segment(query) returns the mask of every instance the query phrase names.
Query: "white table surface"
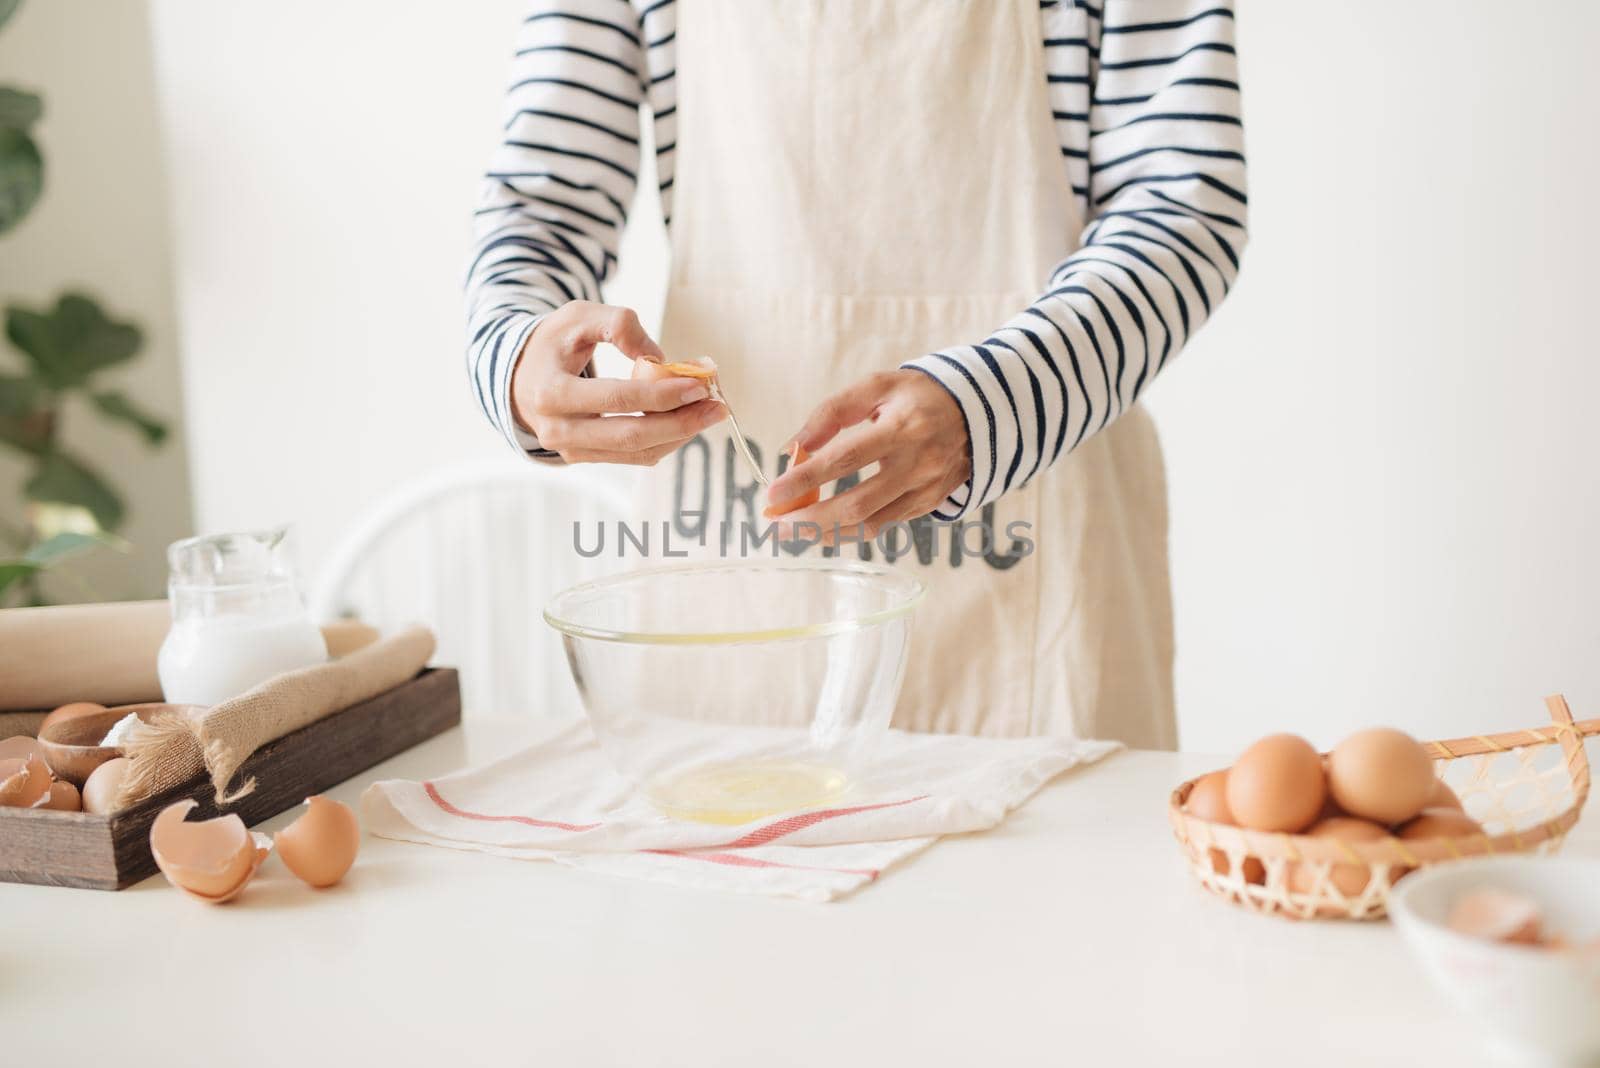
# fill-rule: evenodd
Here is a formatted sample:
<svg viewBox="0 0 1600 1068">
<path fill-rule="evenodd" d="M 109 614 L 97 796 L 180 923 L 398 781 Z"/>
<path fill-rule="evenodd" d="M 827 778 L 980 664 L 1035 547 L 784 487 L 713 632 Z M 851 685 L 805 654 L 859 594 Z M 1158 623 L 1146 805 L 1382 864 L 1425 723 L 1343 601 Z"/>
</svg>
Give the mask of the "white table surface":
<svg viewBox="0 0 1600 1068">
<path fill-rule="evenodd" d="M 1487 1063 L 1477 1036 L 1438 999 L 1388 923 L 1295 923 L 1252 915 L 1206 895 L 1189 879 L 1165 819 L 1166 794 L 1179 780 L 1222 763 L 1206 756 L 1126 752 L 1058 779 L 994 831 L 946 839 L 843 902 L 816 904 L 679 889 L 546 865 L 366 837 L 357 867 L 337 889 L 309 891 L 273 858 L 240 900 L 220 909 L 184 899 L 158 876 L 119 893 L 0 884 L 0 1044 L 8 1063 L 152 1065 L 548 1065 L 917 1065 L 1132 1064 L 1327 1065 Z M 332 791 L 350 804 L 373 778 L 435 776 L 507 751 L 534 727 L 486 721 L 441 736 Z M 1581 823 L 1566 849 L 1600 855 L 1600 832 Z"/>
</svg>

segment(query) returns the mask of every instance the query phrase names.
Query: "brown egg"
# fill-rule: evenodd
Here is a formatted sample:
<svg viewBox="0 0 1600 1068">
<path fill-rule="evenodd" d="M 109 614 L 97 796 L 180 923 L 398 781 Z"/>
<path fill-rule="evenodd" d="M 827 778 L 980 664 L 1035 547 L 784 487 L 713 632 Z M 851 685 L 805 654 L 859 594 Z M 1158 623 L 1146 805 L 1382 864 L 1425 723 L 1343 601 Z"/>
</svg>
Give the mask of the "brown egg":
<svg viewBox="0 0 1600 1068">
<path fill-rule="evenodd" d="M 48 801 L 51 781 L 51 776 L 48 767 L 37 754 L 22 758 L 0 759 L 0 807 L 35 807 Z"/>
<path fill-rule="evenodd" d="M 1308 742 L 1293 734 L 1276 734 L 1260 739 L 1244 751 L 1229 771 L 1226 784 L 1226 798 L 1229 809 L 1239 824 L 1252 830 L 1298 832 L 1313 822 L 1322 808 L 1327 793 L 1320 756 Z"/>
<path fill-rule="evenodd" d="M 1435 789 L 1436 778 L 1432 761 L 1423 747 L 1406 733 L 1390 728 L 1373 728 L 1355 733 L 1344 740 L 1328 756 L 1328 787 L 1337 805 L 1352 816 L 1387 825 L 1401 824 L 1416 815 L 1424 806 Z"/>
<path fill-rule="evenodd" d="M 1210 822 L 1233 825 L 1235 821 L 1227 805 L 1226 794 L 1227 770 L 1221 770 L 1204 775 L 1196 781 L 1186 799 L 1184 808 L 1194 817 Z M 1221 874 L 1228 872 L 1229 862 L 1224 851 L 1218 848 L 1209 848 L 1208 855 L 1214 872 Z"/>
<path fill-rule="evenodd" d="M 1227 803 L 1226 790 L 1228 771 L 1224 769 L 1203 776 L 1195 782 L 1185 802 L 1185 809 L 1196 817 L 1211 822 L 1235 826 L 1235 821 Z M 1245 856 L 1241 865 L 1241 875 L 1246 882 L 1261 886 L 1265 881 L 1265 870 L 1261 861 L 1253 856 Z M 1207 851 L 1214 873 L 1226 874 L 1231 866 L 1228 856 L 1222 849 L 1214 847 Z"/>
<path fill-rule="evenodd" d="M 107 711 L 106 706 L 91 702 L 76 702 L 60 706 L 46 716 L 41 723 L 37 733 L 43 736 L 47 727 L 87 716 L 98 716 Z"/>
<path fill-rule="evenodd" d="M 1225 769 L 1206 774 L 1197 779 L 1186 798 L 1184 808 L 1191 814 L 1206 821 L 1233 825 L 1234 820 L 1226 798 L 1226 786 L 1228 773 Z"/>
<path fill-rule="evenodd" d="M 274 843 L 286 866 L 298 877 L 313 887 L 329 887 L 341 880 L 354 862 L 359 847 L 361 831 L 356 816 L 348 806 L 319 794 L 306 799 L 307 811 L 274 836 Z"/>
<path fill-rule="evenodd" d="M 66 781 L 59 780 L 51 783 L 46 801 L 38 807 L 55 810 L 76 812 L 81 810 L 81 797 L 78 788 Z"/>
<path fill-rule="evenodd" d="M 1396 834 L 1399 838 L 1409 840 L 1450 837 L 1448 838 L 1475 837 L 1484 833 L 1481 825 L 1458 809 L 1446 807 L 1426 808 L 1415 817 L 1401 826 Z"/>
<path fill-rule="evenodd" d="M 119 794 L 131 767 L 129 760 L 125 757 L 116 757 L 101 764 L 88 776 L 82 788 L 81 795 L 83 811 L 94 814 L 108 814 L 115 811 Z"/>
<path fill-rule="evenodd" d="M 206 821 L 188 822 L 185 817 L 198 805 L 192 798 L 165 807 L 152 824 L 149 837 L 152 853 L 160 870 L 172 884 L 191 896 L 209 903 L 223 903 L 237 896 L 253 876 L 268 853 L 248 831 L 238 815 L 230 814 Z"/>
<path fill-rule="evenodd" d="M 1337 817 L 1321 821 L 1305 833 L 1313 838 L 1333 838 L 1348 842 L 1365 842 L 1382 840 L 1390 835 L 1386 828 L 1368 821 L 1346 817 Z M 1371 872 L 1366 864 L 1335 864 L 1329 869 L 1328 880 L 1344 897 L 1353 898 L 1359 896 L 1367 885 Z M 1317 884 L 1319 862 L 1297 862 L 1287 866 L 1287 886 L 1293 893 L 1310 893 Z M 1318 910 L 1318 915 L 1336 915 L 1341 911 L 1336 905 L 1322 905 Z"/>
<path fill-rule="evenodd" d="M 1440 808 L 1450 808 L 1460 811 L 1464 811 L 1464 806 L 1456 793 L 1444 780 L 1436 778 L 1433 790 L 1424 806 L 1425 809 Z"/>
</svg>

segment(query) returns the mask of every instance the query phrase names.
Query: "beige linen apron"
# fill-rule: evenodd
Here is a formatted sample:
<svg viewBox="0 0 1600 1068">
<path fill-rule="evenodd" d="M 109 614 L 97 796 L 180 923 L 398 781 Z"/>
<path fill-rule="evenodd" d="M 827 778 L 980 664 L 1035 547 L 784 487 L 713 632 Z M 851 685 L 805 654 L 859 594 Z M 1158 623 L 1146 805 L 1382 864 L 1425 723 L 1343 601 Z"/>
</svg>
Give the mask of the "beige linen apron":
<svg viewBox="0 0 1600 1068">
<path fill-rule="evenodd" d="M 662 346 L 674 359 L 710 355 L 769 478 L 786 466 L 779 450 L 818 402 L 852 382 L 926 352 L 981 340 L 1035 299 L 1054 265 L 1073 250 L 1081 224 L 1049 114 L 1038 0 L 678 0 L 678 125 L 672 230 L 673 260 Z M 989 735 L 1078 734 L 1170 749 L 1175 743 L 1164 475 L 1153 424 L 1137 407 L 1057 464 L 971 518 L 957 553 L 954 527 L 924 521 L 917 546 L 901 531 L 892 545 L 846 545 L 840 552 L 913 569 L 931 588 L 914 628 L 911 656 L 894 723 L 909 729 Z M 670 517 L 675 542 L 705 538 L 709 552 L 741 553 L 738 523 L 762 524 L 763 495 L 735 452 L 724 422 L 664 461 L 646 481 L 652 515 Z"/>
</svg>

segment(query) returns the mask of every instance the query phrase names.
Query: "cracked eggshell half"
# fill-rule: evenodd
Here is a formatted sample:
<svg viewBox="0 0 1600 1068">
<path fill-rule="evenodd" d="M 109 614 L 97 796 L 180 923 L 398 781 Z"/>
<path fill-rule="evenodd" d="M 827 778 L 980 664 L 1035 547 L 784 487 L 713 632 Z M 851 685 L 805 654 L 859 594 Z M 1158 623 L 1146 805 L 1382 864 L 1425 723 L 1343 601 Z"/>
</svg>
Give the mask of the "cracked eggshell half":
<svg viewBox="0 0 1600 1068">
<path fill-rule="evenodd" d="M 25 757 L 0 760 L 0 806 L 11 807 L 37 807 L 49 801 L 52 778 L 48 765 L 36 754 L 31 754 Z"/>
<path fill-rule="evenodd" d="M 717 366 L 708 358 L 703 357 L 684 361 L 655 363 L 648 360 L 633 360 L 632 378 L 647 381 L 660 381 L 674 377 L 692 378 L 705 382 L 711 382 L 717 376 Z"/>
<path fill-rule="evenodd" d="M 320 795 L 314 795 L 306 800 L 306 811 L 274 836 L 274 843 L 284 863 L 296 876 L 313 887 L 324 888 L 338 883 L 352 866 L 359 848 L 361 833 L 359 823 L 353 811 L 342 803 Z"/>
<path fill-rule="evenodd" d="M 263 836 L 251 835 L 238 815 L 230 814 L 204 821 L 190 822 L 185 818 L 198 804 L 192 799 L 185 799 L 164 808 L 151 825 L 150 842 L 153 855 L 159 868 L 172 884 L 192 897 L 211 903 L 222 903 L 230 900 L 244 889 L 270 851 L 270 841 Z"/>
</svg>

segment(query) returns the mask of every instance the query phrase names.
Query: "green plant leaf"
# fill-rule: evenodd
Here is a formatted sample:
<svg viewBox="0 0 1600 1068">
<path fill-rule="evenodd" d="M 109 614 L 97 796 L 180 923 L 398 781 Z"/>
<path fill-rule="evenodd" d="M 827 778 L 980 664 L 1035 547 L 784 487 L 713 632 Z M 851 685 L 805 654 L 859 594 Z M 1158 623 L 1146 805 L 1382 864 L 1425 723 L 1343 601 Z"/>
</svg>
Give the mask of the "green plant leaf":
<svg viewBox="0 0 1600 1068">
<path fill-rule="evenodd" d="M 109 319 L 93 300 L 80 294 L 69 293 L 60 297 L 52 311 L 40 312 L 15 305 L 6 307 L 6 335 L 16 347 L 29 357 L 42 381 L 51 388 L 66 389 L 82 386 L 97 371 L 131 359 L 143 344 L 140 332 L 133 324 Z"/>
<path fill-rule="evenodd" d="M 19 7 L 21 0 L 0 0 L 0 26 L 3 26 Z"/>
<path fill-rule="evenodd" d="M 103 391 L 92 394 L 91 400 L 100 411 L 109 418 L 127 423 L 140 432 L 150 446 L 160 445 L 166 438 L 168 431 L 167 425 L 156 417 L 144 412 L 121 391 Z"/>
<path fill-rule="evenodd" d="M 24 130 L 0 127 L 0 234 L 10 230 L 28 213 L 37 201 L 43 189 L 43 161 L 36 145 Z"/>
<path fill-rule="evenodd" d="M 43 109 L 42 100 L 38 95 L 8 86 L 0 86 L 0 128 L 6 128 L 26 131 L 40 118 Z"/>
<path fill-rule="evenodd" d="M 9 416 L 22 416 L 35 410 L 39 405 L 42 391 L 34 380 L 24 376 L 0 375 L 0 417 Z"/>
<path fill-rule="evenodd" d="M 98 474 L 81 462 L 56 450 L 42 457 L 32 476 L 25 485 L 24 491 L 28 499 L 36 502 L 79 506 L 89 511 L 103 530 L 114 530 L 123 519 L 124 505 L 120 498 Z"/>
<path fill-rule="evenodd" d="M 11 587 L 37 573 L 41 569 L 36 565 L 20 561 L 0 561 L 0 604 L 2 604 Z"/>
</svg>

